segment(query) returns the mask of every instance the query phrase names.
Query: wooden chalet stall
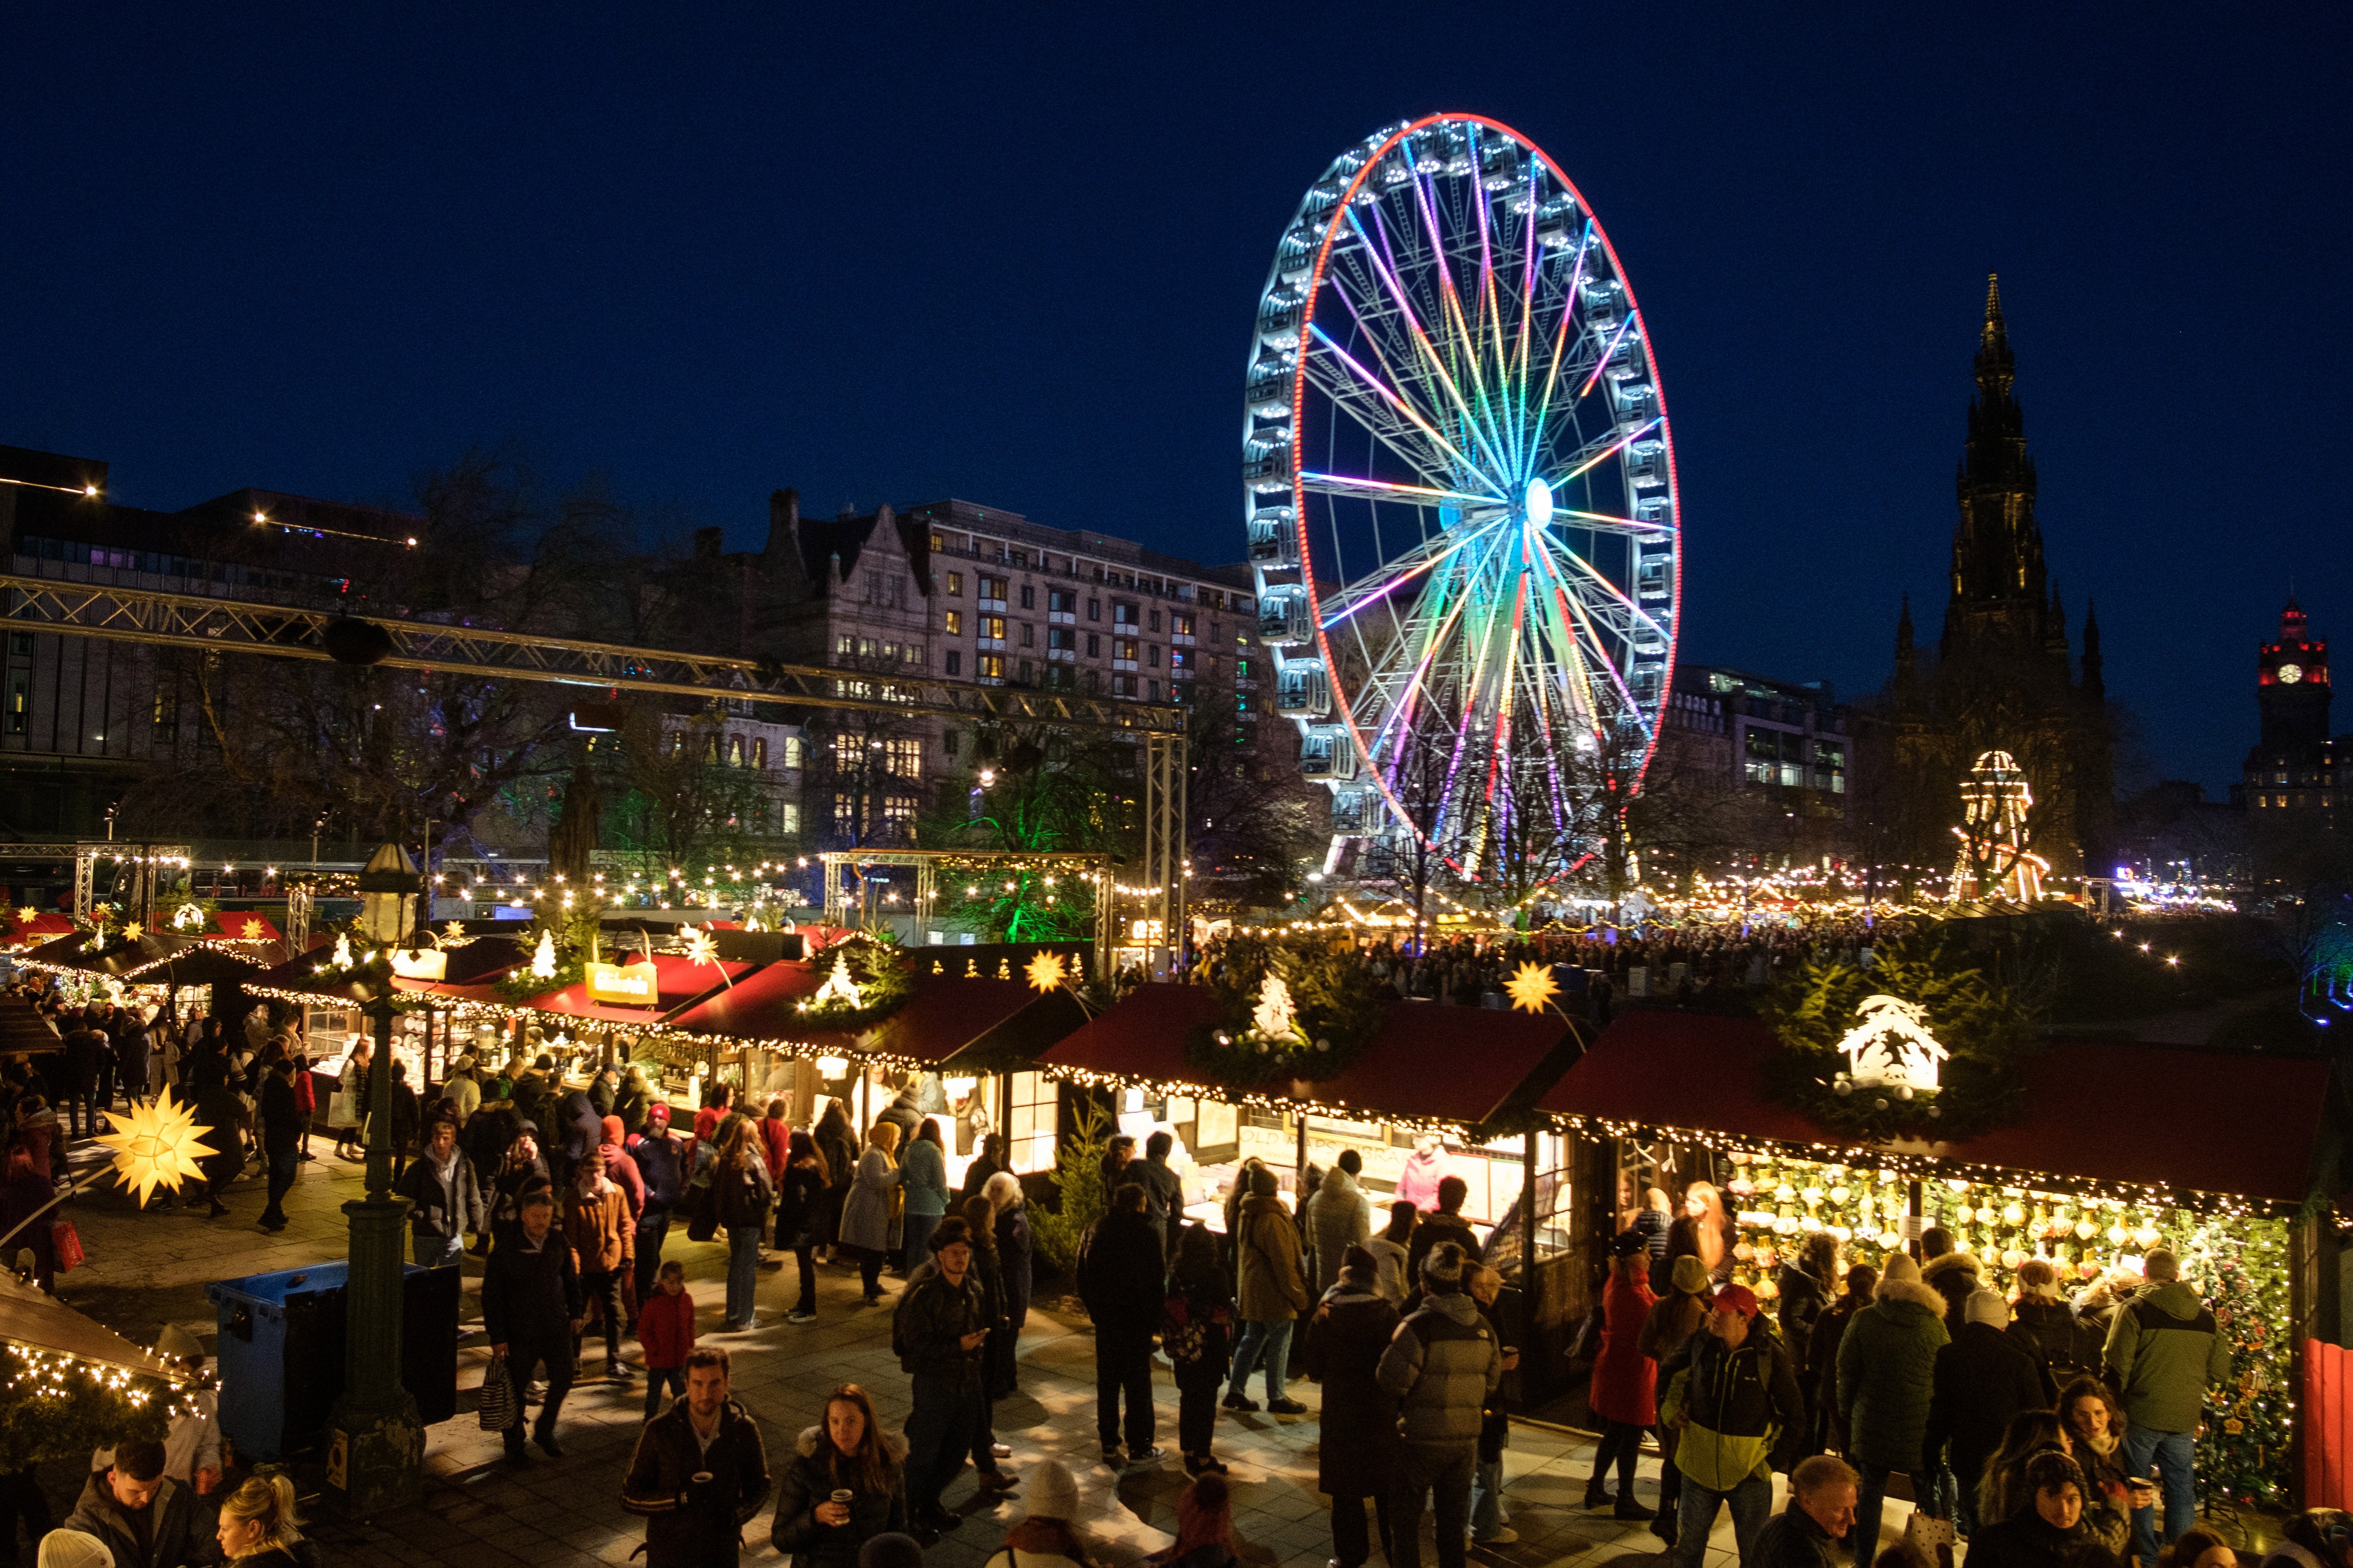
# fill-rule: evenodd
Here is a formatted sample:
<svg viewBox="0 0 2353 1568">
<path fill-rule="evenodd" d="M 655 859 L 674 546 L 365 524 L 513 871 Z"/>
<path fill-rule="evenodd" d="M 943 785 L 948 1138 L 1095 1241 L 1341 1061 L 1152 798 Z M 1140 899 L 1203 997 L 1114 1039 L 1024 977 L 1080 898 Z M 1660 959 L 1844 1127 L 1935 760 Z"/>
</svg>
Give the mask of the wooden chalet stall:
<svg viewBox="0 0 2353 1568">
<path fill-rule="evenodd" d="M 1582 1060 L 1541 1100 L 1542 1112 L 1577 1145 L 1574 1157 L 1587 1194 L 1572 1229 L 1591 1270 L 1644 1187 L 1658 1186 L 1680 1205 L 1694 1184 L 1715 1186 L 1736 1228 L 1725 1264 L 1773 1310 L 1778 1267 L 1809 1232 L 1831 1229 L 1848 1261 L 1878 1264 L 1928 1226 L 1943 1226 L 1986 1266 L 1985 1285 L 2014 1295 L 2016 1268 L 2030 1257 L 2052 1261 L 2070 1295 L 2117 1269 L 2135 1275 L 2151 1246 L 2171 1246 L 2232 1342 L 2232 1373 L 2211 1396 L 2197 1464 L 2205 1503 L 2285 1507 L 2293 1476 L 2331 1453 L 2343 1477 L 2353 1417 L 2326 1426 L 2303 1418 L 2313 1364 L 2343 1360 L 2337 1235 L 2326 1198 L 2336 1194 L 2341 1096 L 2328 1061 L 2105 1040 L 2052 1040 L 2024 1065 L 2015 1115 L 1970 1137 L 1947 1142 L 1853 1142 L 1768 1095 L 1766 1066 L 1779 1045 L 1757 1020 L 1639 1007 L 1622 1014 Z"/>
<path fill-rule="evenodd" d="M 1050 1169 L 1055 1161 L 1052 1087 L 1032 1065 L 1035 1057 L 1084 1023 L 1084 1010 L 1066 987 L 1039 988 L 1016 976 L 1039 952 L 1057 952 L 1068 963 L 1083 944 L 1053 943 L 909 950 L 902 956 L 913 984 L 904 1002 L 883 1017 L 850 1029 L 810 1022 L 801 1009 L 827 985 L 834 962 L 825 952 L 809 961 L 772 963 L 666 1021 L 656 1043 L 663 1049 L 708 1053 L 720 1081 L 732 1082 L 757 1106 L 780 1097 L 796 1125 L 807 1125 L 836 1100 L 861 1134 L 902 1089 L 913 1093 L 919 1114 L 940 1118 L 951 1186 L 960 1184 L 985 1136 L 1006 1133 L 1009 1165 L 1018 1174 Z"/>
<path fill-rule="evenodd" d="M 1222 1231 L 1225 1197 L 1243 1160 L 1255 1156 L 1275 1173 L 1282 1193 L 1294 1207 L 1303 1168 L 1331 1169 L 1345 1148 L 1356 1150 L 1376 1232 L 1410 1163 L 1426 1180 L 1458 1175 L 1470 1189 L 1464 1213 L 1489 1234 L 1486 1257 L 1538 1300 L 1546 1295 L 1546 1276 L 1568 1266 L 1567 1225 L 1574 1205 L 1559 1134 L 1536 1123 L 1532 1105 L 1576 1060 L 1581 1046 L 1574 1026 L 1555 1012 L 1527 1015 L 1408 1001 L 1383 1005 L 1383 1020 L 1354 1060 L 1329 1079 L 1243 1089 L 1221 1085 L 1192 1062 L 1190 1044 L 1218 1022 L 1216 995 L 1205 985 L 1149 984 L 1137 988 L 1040 1058 L 1039 1066 L 1056 1078 L 1108 1095 L 1117 1128 L 1142 1142 L 1155 1131 L 1171 1132 L 1188 1217 Z"/>
</svg>

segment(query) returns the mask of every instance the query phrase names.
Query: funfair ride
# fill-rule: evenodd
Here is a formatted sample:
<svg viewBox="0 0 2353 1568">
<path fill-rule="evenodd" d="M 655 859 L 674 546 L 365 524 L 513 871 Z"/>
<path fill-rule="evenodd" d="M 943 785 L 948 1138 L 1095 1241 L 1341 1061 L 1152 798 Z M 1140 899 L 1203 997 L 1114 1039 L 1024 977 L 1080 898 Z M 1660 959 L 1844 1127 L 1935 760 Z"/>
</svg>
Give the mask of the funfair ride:
<svg viewBox="0 0 2353 1568">
<path fill-rule="evenodd" d="M 1478 115 L 1446 113 L 1388 127 L 1341 155 L 1310 188 L 1282 236 L 1260 302 L 1247 377 L 1244 459 L 1248 546 L 1278 711 L 1299 726 L 1303 772 L 1332 789 L 1335 831 L 1327 870 L 1366 843 L 1394 851 L 1419 842 L 1471 879 L 1514 846 L 1558 876 L 1592 854 L 1655 750 L 1672 665 L 1680 588 L 1680 530 L 1671 430 L 1646 324 L 1608 237 L 1561 168 L 1517 132 Z"/>
</svg>

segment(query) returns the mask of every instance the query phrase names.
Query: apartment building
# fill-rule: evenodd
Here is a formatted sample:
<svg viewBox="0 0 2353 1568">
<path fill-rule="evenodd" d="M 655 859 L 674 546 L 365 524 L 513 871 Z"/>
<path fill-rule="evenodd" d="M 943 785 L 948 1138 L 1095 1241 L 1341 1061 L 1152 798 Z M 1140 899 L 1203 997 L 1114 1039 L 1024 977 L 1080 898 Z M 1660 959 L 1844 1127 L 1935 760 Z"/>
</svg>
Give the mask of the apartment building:
<svg viewBox="0 0 2353 1568">
<path fill-rule="evenodd" d="M 1670 732 L 1681 728 L 1696 735 L 1721 735 L 1728 743 L 1719 752 L 1740 783 L 1748 787 L 1784 791 L 1791 807 L 1810 816 L 1845 817 L 1852 745 L 1848 710 L 1837 705 L 1828 682 L 1789 683 L 1727 668 L 1685 664 L 1676 667 L 1676 704 L 1668 714 Z"/>
</svg>

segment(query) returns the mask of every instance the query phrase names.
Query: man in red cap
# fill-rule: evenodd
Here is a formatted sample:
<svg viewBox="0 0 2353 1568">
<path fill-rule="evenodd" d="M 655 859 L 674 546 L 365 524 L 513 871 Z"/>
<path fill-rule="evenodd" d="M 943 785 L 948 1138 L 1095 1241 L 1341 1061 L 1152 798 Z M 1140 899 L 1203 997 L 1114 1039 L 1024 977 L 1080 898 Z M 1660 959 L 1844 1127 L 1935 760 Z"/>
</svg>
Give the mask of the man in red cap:
<svg viewBox="0 0 2353 1568">
<path fill-rule="evenodd" d="M 1669 1384 L 1659 1414 L 1680 1432 L 1674 1461 L 1683 1479 L 1673 1556 L 1678 1568 L 1701 1568 L 1719 1504 L 1729 1504 L 1739 1558 L 1745 1568 L 1753 1563 L 1757 1537 L 1770 1512 L 1772 1455 L 1783 1435 L 1802 1432 L 1804 1408 L 1791 1361 L 1752 1291 L 1736 1283 L 1716 1291 L 1702 1333 L 1695 1334 L 1661 1373 Z"/>
</svg>

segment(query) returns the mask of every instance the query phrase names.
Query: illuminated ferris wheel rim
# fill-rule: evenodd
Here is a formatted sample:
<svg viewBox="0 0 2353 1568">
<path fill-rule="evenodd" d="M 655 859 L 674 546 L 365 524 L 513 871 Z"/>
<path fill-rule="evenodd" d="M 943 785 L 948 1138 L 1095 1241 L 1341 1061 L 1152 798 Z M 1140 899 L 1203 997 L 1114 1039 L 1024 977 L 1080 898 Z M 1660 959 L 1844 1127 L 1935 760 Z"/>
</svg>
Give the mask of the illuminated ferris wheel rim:
<svg viewBox="0 0 2353 1568">
<path fill-rule="evenodd" d="M 1425 564 L 1395 576 L 1341 582 L 1330 595 L 1319 572 L 1309 496 L 1360 494 L 1368 500 L 1388 500 L 1409 491 L 1419 503 L 1452 504 L 1454 526 L 1483 530 L 1517 521 L 1541 536 L 1551 527 L 1562 491 L 1542 472 L 1514 472 L 1481 490 L 1460 481 L 1453 494 L 1436 487 L 1420 489 L 1308 471 L 1303 458 L 1319 309 L 1337 248 L 1352 235 L 1367 249 L 1370 239 L 1351 214 L 1366 200 L 1377 208 L 1395 191 L 1409 184 L 1430 226 L 1430 251 L 1459 323 L 1472 332 L 1448 271 L 1449 247 L 1430 200 L 1430 189 L 1441 178 L 1468 172 L 1476 188 L 1482 248 L 1491 238 L 1486 226 L 1494 218 L 1487 198 L 1507 189 L 1492 179 L 1476 131 L 1456 149 L 1463 168 L 1450 163 L 1427 172 L 1414 161 L 1414 140 L 1434 128 L 1479 129 L 1532 160 L 1567 199 L 1569 215 L 1583 223 L 1575 268 L 1560 293 L 1562 345 L 1570 324 L 1591 309 L 1579 289 L 1598 285 L 1621 291 L 1625 304 L 1618 334 L 1595 356 L 1592 377 L 1576 396 L 1581 400 L 1617 353 L 1620 340 L 1631 331 L 1641 386 L 1655 412 L 1640 427 L 1619 431 L 1602 449 L 1567 476 L 1572 479 L 1608 458 L 1620 460 L 1639 438 L 1650 437 L 1658 449 L 1663 479 L 1664 526 L 1651 531 L 1665 541 L 1665 586 L 1655 601 L 1656 619 L 1636 602 L 1635 563 L 1639 558 L 1630 545 L 1626 589 L 1620 593 L 1575 551 L 1563 552 L 1613 595 L 1629 615 L 1616 633 L 1625 647 L 1623 670 L 1617 658 L 1591 660 L 1616 689 L 1599 705 L 1588 696 L 1583 711 L 1599 735 L 1605 707 L 1611 717 L 1630 716 L 1641 731 L 1641 753 L 1629 782 L 1637 787 L 1655 752 L 1670 690 L 1682 602 L 1680 488 L 1663 384 L 1651 344 L 1648 321 L 1606 229 L 1577 184 L 1543 149 L 1500 120 L 1474 113 L 1450 111 L 1427 115 L 1377 133 L 1336 158 L 1301 202 L 1259 298 L 1261 331 L 1253 342 L 1250 370 L 1253 395 L 1243 418 L 1246 453 L 1271 433 L 1257 423 L 1276 415 L 1255 401 L 1264 353 L 1277 344 L 1263 332 L 1271 305 L 1281 300 L 1296 306 L 1297 324 L 1282 353 L 1289 362 L 1289 393 L 1277 433 L 1283 437 L 1292 456 L 1288 489 L 1291 550 L 1296 554 L 1297 583 L 1274 584 L 1255 546 L 1251 555 L 1263 626 L 1269 589 L 1294 591 L 1303 597 L 1316 660 L 1332 692 L 1339 692 L 1343 668 L 1334 647 L 1333 629 L 1365 604 L 1388 594 L 1429 567 Z M 1369 737 L 1352 703 L 1342 701 L 1336 721 L 1362 773 L 1388 807 L 1388 827 L 1405 826 L 1419 837 L 1429 838 L 1399 800 L 1376 753 L 1387 732 Z M 1528 180 L 1523 232 L 1527 297 L 1522 303 L 1522 370 L 1529 369 L 1525 329 L 1535 308 L 1537 278 L 1558 242 L 1547 239 L 1539 224 L 1537 180 Z M 1605 517 L 1591 511 L 1569 511 L 1570 528 L 1640 533 L 1631 479 L 1623 485 L 1625 517 Z M 1301 281 L 1300 270 L 1284 248 L 1310 224 L 1315 233 L 1313 262 L 1297 291 L 1285 293 Z M 1659 678 L 1645 698 L 1629 687 L 1636 647 Z M 1264 508 L 1265 486 L 1245 480 L 1246 507 L 1255 536 Z M 1583 277 L 1588 247 L 1606 258 L 1607 276 Z M 1335 727 L 1293 713 L 1304 738 Z M 1412 306 L 1394 279 L 1388 280 L 1401 314 L 1411 323 Z M 1480 439 L 1471 410 L 1457 391 L 1453 396 L 1472 432 L 1464 447 Z M 1365 376 L 1407 416 L 1414 417 L 1403 400 L 1378 385 L 1377 376 Z M 1349 786 L 1343 779 L 1327 774 L 1321 779 L 1339 795 Z M 1636 622 L 1658 635 L 1653 642 L 1641 646 Z M 1355 366 L 1336 342 L 1327 336 L 1323 340 L 1339 358 Z M 1279 679 L 1287 664 L 1277 641 L 1275 661 Z M 1380 174 L 1388 189 L 1366 190 L 1367 182 Z M 1416 421 L 1441 447 L 1445 441 L 1425 422 Z M 1493 279 L 1482 258 L 1482 281 L 1492 289 Z M 1562 365 L 1556 346 L 1552 368 L 1556 377 Z M 1539 668 L 1539 679 L 1557 679 L 1556 672 Z M 1500 326 L 1500 314 L 1490 323 L 1482 305 L 1482 324 Z M 1400 182 L 1394 172 L 1401 163 L 1408 178 Z M 1334 180 L 1344 174 L 1345 184 L 1333 193 Z M 1549 384 L 1545 395 L 1548 410 L 1553 390 Z M 1555 740 L 1549 726 L 1544 731 L 1548 743 Z M 1460 552 L 1461 541 L 1442 553 Z"/>
</svg>

